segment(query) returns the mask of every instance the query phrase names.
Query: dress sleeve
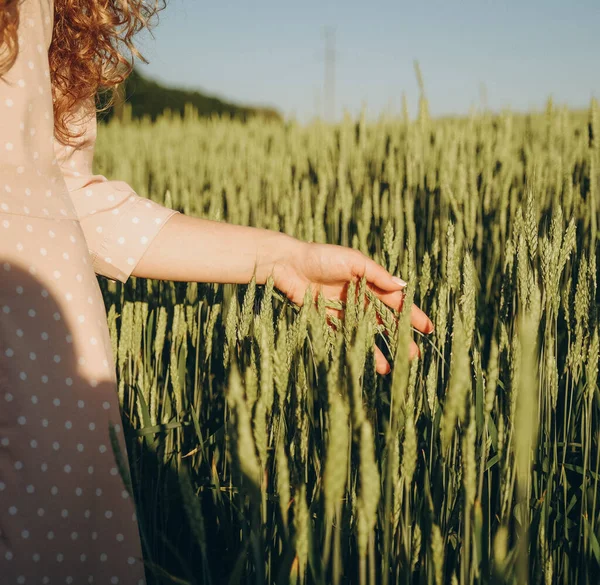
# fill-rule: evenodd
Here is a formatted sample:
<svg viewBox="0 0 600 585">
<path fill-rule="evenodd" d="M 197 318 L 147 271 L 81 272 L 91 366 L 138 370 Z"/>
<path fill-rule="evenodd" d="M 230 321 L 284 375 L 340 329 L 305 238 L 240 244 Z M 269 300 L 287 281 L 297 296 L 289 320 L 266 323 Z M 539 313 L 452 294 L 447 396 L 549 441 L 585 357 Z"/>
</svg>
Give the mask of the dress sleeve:
<svg viewBox="0 0 600 585">
<path fill-rule="evenodd" d="M 84 133 L 74 146 L 64 146 L 54 138 L 54 151 L 85 235 L 93 266 L 96 273 L 121 282 L 126 282 L 145 251 L 169 218 L 177 212 L 138 195 L 127 183 L 93 174 L 92 167 L 97 128 L 95 103 L 91 100 L 82 105 L 71 117 L 70 127 Z"/>
</svg>

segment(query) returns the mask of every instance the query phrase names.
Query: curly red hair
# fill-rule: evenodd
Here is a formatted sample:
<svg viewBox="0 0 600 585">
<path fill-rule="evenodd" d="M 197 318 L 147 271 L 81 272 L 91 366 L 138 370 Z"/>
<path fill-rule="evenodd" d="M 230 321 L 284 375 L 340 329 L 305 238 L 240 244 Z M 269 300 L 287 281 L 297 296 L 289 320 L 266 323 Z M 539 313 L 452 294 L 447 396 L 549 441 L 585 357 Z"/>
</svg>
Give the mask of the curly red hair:
<svg viewBox="0 0 600 585">
<path fill-rule="evenodd" d="M 48 53 L 54 105 L 54 135 L 61 144 L 69 144 L 71 139 L 81 137 L 68 127 L 68 117 L 78 104 L 96 96 L 99 91 L 107 91 L 110 95 L 103 109 L 110 107 L 114 100 L 114 90 L 132 73 L 134 57 L 147 62 L 133 44 L 133 36 L 143 28 L 151 29 L 150 20 L 167 5 L 165 0 L 54 0 L 54 23 L 52 40 Z M 17 57 L 18 49 L 19 0 L 0 0 L 0 77 L 10 70 Z"/>
</svg>

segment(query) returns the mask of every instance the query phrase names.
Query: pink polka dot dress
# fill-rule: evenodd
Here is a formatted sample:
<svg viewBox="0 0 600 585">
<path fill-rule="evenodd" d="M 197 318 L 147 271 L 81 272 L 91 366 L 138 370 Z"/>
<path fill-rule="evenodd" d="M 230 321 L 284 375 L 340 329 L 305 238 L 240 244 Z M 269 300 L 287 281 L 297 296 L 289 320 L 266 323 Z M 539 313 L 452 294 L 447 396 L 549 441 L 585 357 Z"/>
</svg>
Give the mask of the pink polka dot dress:
<svg viewBox="0 0 600 585">
<path fill-rule="evenodd" d="M 84 139 L 77 148 L 66 148 L 55 140 L 48 54 L 54 19 L 52 0 L 25 0 L 20 3 L 19 54 L 15 65 L 0 81 L 0 584 L 145 584 L 142 554 L 134 501 L 122 482 L 111 445 L 109 427 L 112 423 L 126 463 L 127 459 L 121 424 L 115 372 L 105 310 L 95 273 L 125 282 L 157 233 L 175 212 L 136 195 L 127 184 L 91 173 L 97 122 L 92 103 L 80 105 L 72 121 L 86 128 Z"/>
</svg>

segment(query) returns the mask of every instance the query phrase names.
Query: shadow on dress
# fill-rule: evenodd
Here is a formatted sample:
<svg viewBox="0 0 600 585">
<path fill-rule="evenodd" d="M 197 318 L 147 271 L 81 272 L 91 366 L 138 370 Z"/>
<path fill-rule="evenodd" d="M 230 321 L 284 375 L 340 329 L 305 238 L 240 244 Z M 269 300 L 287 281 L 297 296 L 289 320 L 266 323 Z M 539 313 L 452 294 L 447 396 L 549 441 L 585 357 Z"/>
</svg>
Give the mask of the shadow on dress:
<svg viewBox="0 0 600 585">
<path fill-rule="evenodd" d="M 94 381 L 81 376 L 74 336 L 58 303 L 42 281 L 0 257 L 0 570 L 6 582 L 17 583 L 21 577 L 62 576 L 62 582 L 70 577 L 77 583 L 91 574 L 120 579 L 118 583 L 135 584 L 140 576 L 138 522 L 144 533 L 145 518 L 135 518 L 131 497 L 131 486 L 137 500 L 144 486 L 127 484 L 130 480 L 127 458 L 137 437 L 126 416 L 118 416 L 116 386 L 112 380 Z M 135 448 L 133 463 L 144 466 L 144 474 L 173 474 L 168 468 L 159 470 L 154 458 Z M 146 577 L 148 585 L 176 582 L 159 569 L 155 569 L 146 549 Z M 147 535 L 142 540 L 147 543 L 154 538 Z M 93 560 L 98 553 L 106 558 Z M 109 421 L 115 426 L 109 433 Z M 100 343 L 97 351 L 105 353 Z"/>
<path fill-rule="evenodd" d="M 46 533 L 71 522 L 80 535 L 77 541 L 64 542 L 65 556 L 59 574 L 87 581 L 88 573 L 73 565 L 71 572 L 61 569 L 68 566 L 69 554 L 93 556 L 103 539 L 114 546 L 106 564 L 117 570 L 110 561 L 125 550 L 127 538 L 114 538 L 129 533 L 129 540 L 134 541 L 140 530 L 147 585 L 179 584 L 204 585 L 206 571 L 182 500 L 178 474 L 161 460 L 159 453 L 148 446 L 153 441 L 141 440 L 125 411 L 111 421 L 123 430 L 114 434 L 111 442 L 105 405 L 107 398 L 117 405 L 117 388 L 113 381 L 100 381 L 94 386 L 78 373 L 79 364 L 73 341 L 74 332 L 69 328 L 56 300 L 41 280 L 13 264 L 9 270 L 4 270 L 5 262 L 0 256 L 0 442 L 0 502 L 8 501 L 12 491 L 30 511 L 29 518 L 36 528 L 29 527 L 31 535 Z M 14 575 L 14 583 L 20 574 L 16 559 L 20 550 L 25 559 L 23 563 L 33 577 L 37 577 L 35 555 L 36 542 L 33 536 L 23 541 L 21 520 L 7 512 L 8 506 L 0 506 L 0 571 L 4 578 Z M 95 497 L 85 491 L 97 490 L 99 485 L 105 495 L 112 489 L 118 502 L 110 519 L 117 527 L 112 535 L 103 529 L 84 539 L 86 509 L 101 513 Z M 226 583 L 237 553 L 227 550 L 227 541 L 217 530 L 207 541 L 212 583 Z M 27 499 L 22 493 L 36 481 L 57 488 L 57 493 L 37 491 Z M 71 511 L 68 521 L 63 517 L 65 502 L 77 502 L 84 519 L 73 519 L 75 513 Z M 134 496 L 138 517 L 132 522 L 131 499 L 123 500 L 124 482 Z M 120 583 L 135 584 L 130 578 L 133 568 L 129 565 L 119 571 Z M 214 525 L 215 518 L 206 499 L 202 497 L 207 525 Z M 59 540 L 58 536 L 49 543 L 46 538 L 37 544 L 47 552 Z M 95 425 L 96 443 L 93 449 L 89 448 L 90 425 Z M 4 554 L 14 550 L 14 558 L 3 567 Z M 106 481 L 98 483 L 98 474 L 104 466 Z M 122 481 L 115 481 L 115 466 Z M 49 468 L 45 471 L 39 470 L 44 461 Z M 15 469 L 15 462 L 21 462 L 23 468 Z M 53 470 L 58 474 L 52 482 L 50 478 Z M 44 516 L 37 516 L 38 509 L 44 509 Z M 91 477 L 87 472 L 92 466 L 95 472 Z M 61 444 L 57 451 L 53 446 L 54 442 Z M 23 416 L 28 424 L 20 425 Z M 133 473 L 129 474 L 127 458 Z"/>
</svg>

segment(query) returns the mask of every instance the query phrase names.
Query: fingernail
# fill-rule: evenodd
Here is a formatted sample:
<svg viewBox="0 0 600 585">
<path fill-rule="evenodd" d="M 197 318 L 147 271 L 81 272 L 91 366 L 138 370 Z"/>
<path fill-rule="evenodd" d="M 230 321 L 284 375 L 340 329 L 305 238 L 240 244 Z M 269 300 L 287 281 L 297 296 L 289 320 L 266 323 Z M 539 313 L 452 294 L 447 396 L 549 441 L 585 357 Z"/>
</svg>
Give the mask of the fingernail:
<svg viewBox="0 0 600 585">
<path fill-rule="evenodd" d="M 400 278 L 396 276 L 392 276 L 392 281 L 401 286 L 405 287 L 407 286 L 407 282 Z"/>
</svg>

